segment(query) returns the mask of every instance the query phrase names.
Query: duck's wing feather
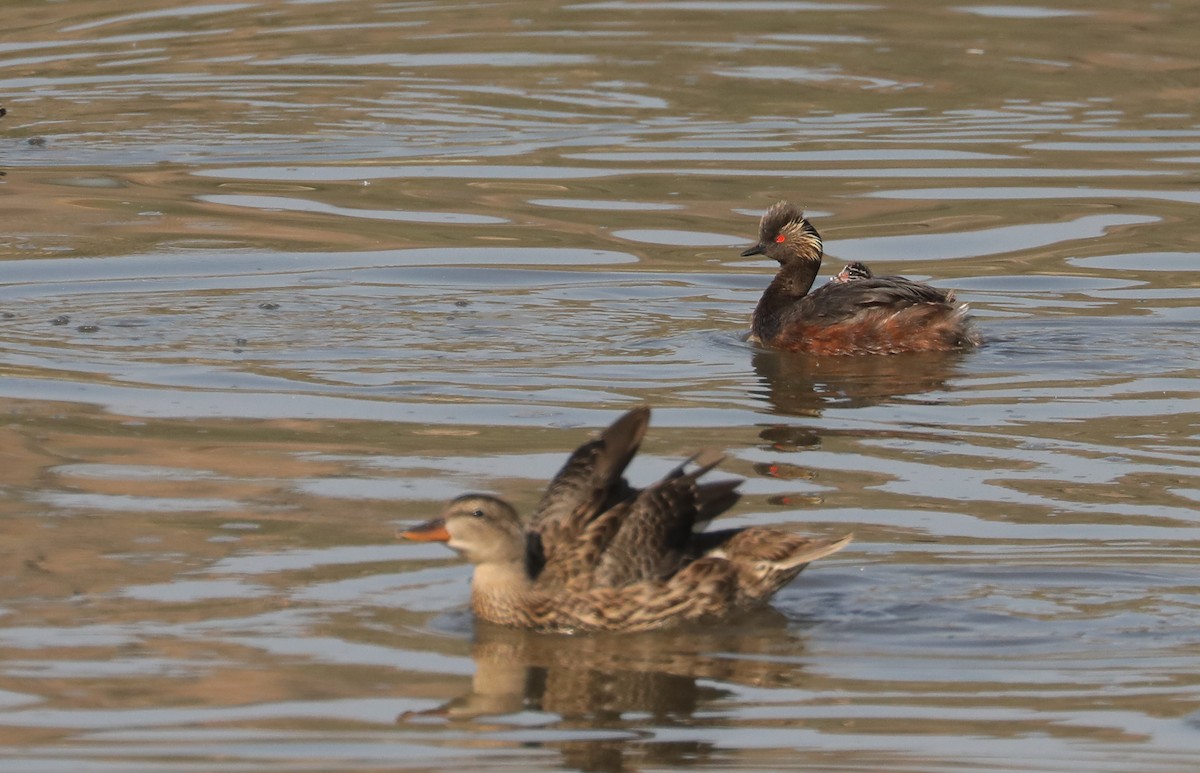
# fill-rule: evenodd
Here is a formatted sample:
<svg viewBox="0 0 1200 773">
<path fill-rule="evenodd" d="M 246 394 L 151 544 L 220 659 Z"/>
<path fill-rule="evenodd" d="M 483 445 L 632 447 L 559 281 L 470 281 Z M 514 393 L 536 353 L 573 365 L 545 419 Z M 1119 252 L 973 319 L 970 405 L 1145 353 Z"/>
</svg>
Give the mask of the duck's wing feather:
<svg viewBox="0 0 1200 773">
<path fill-rule="evenodd" d="M 721 462 L 721 455 L 714 452 L 702 452 L 692 459 L 701 463 L 694 471 L 684 472 L 682 466 L 659 482 L 639 493 L 628 506 L 598 561 L 593 578 L 596 586 L 619 587 L 647 580 L 662 580 L 675 574 L 688 560 L 689 548 L 697 525 L 706 523 L 736 501 L 738 480 L 701 485 L 697 480 Z"/>
<path fill-rule="evenodd" d="M 661 482 L 641 493 L 629 509 L 628 513 L 601 556 L 594 573 L 594 584 L 604 587 L 620 587 L 644 580 L 666 578 L 679 566 L 697 515 L 695 481 L 681 478 Z"/>
<path fill-rule="evenodd" d="M 853 540 L 853 534 L 834 539 L 807 537 L 771 528 L 751 527 L 740 529 L 731 529 L 697 534 L 692 546 L 693 555 L 697 558 L 704 556 L 720 556 L 736 563 L 768 563 L 784 569 L 811 562 L 840 551 Z"/>
<path fill-rule="evenodd" d="M 621 475 L 636 453 L 649 423 L 650 411 L 646 406 L 627 411 L 599 436 L 576 449 L 551 481 L 529 520 L 528 527 L 531 531 L 544 531 L 549 524 L 556 524 L 565 535 L 577 535 L 590 520 L 630 494 L 632 490 Z"/>
<path fill-rule="evenodd" d="M 557 524 L 548 525 L 544 537 L 555 549 L 542 571 L 534 574 L 542 586 L 578 589 L 608 586 L 622 586 L 643 579 L 657 580 L 670 575 L 690 559 L 692 552 L 688 547 L 694 534 L 685 534 L 666 514 L 678 515 L 685 509 L 693 531 L 702 529 L 741 498 L 736 489 L 743 481 L 736 479 L 694 485 L 695 478 L 673 473 L 655 487 L 634 494 L 590 521 L 579 536 L 569 540 L 559 533 Z M 694 495 L 688 490 L 694 486 Z"/>
<path fill-rule="evenodd" d="M 701 484 L 698 488 L 698 512 L 694 526 L 692 531 L 701 531 L 714 519 L 733 506 L 740 498 L 741 494 L 737 489 L 743 481 L 739 477 L 727 480 Z"/>
<path fill-rule="evenodd" d="M 752 527 L 743 529 L 733 529 L 701 534 L 693 541 L 689 558 L 698 561 L 716 559 L 723 559 L 736 569 L 738 580 L 738 606 L 752 607 L 764 604 L 780 589 L 793 580 L 811 562 L 840 551 L 853 540 L 853 534 L 848 534 L 836 539 L 811 538 L 770 528 Z"/>
</svg>

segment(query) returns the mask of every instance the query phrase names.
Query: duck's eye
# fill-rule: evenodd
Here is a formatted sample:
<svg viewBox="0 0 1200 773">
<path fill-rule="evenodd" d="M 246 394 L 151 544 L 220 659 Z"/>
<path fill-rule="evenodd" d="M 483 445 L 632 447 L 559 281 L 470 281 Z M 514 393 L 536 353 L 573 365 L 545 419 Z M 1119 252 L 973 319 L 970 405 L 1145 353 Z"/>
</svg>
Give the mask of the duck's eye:
<svg viewBox="0 0 1200 773">
<path fill-rule="evenodd" d="M 784 234 L 780 234 L 775 237 L 774 241 L 777 243 L 782 243 L 786 241 L 786 237 Z"/>
<path fill-rule="evenodd" d="M 475 518 L 483 518 L 485 514 L 481 508 L 476 508 L 471 511 L 471 516 Z"/>
</svg>

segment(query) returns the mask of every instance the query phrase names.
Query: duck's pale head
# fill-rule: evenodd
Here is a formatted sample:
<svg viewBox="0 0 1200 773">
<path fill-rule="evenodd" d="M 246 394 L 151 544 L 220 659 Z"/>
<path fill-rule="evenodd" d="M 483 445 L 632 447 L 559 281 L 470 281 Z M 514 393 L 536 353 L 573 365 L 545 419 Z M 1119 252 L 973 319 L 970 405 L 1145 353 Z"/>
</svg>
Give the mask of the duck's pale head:
<svg viewBox="0 0 1200 773">
<path fill-rule="evenodd" d="M 514 508 L 503 500 L 490 495 L 468 494 L 456 498 L 449 503 L 438 518 L 403 532 L 399 536 L 412 541 L 443 542 L 476 565 L 499 563 L 524 562 L 526 555 L 526 541 L 522 524 Z"/>
</svg>

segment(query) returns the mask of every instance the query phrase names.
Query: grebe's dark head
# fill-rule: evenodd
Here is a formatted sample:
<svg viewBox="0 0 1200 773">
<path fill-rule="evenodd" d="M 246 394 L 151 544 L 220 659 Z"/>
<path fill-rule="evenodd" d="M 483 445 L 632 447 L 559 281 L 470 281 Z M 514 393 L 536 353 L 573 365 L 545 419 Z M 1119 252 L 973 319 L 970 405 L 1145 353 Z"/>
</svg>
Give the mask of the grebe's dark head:
<svg viewBox="0 0 1200 773">
<path fill-rule="evenodd" d="M 801 210 L 789 202 L 781 201 L 774 205 L 764 213 L 760 222 L 759 242 L 741 253 L 743 257 L 761 254 L 777 261 L 782 265 L 800 261 L 820 263 L 822 255 L 822 241 L 817 231 L 805 218 Z"/>
</svg>

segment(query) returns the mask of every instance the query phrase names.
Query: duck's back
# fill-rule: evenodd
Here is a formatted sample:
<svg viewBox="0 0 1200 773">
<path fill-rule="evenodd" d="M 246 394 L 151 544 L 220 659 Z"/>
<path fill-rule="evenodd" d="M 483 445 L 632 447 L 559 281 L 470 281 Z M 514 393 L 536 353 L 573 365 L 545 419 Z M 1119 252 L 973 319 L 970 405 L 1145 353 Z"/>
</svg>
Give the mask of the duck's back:
<svg viewBox="0 0 1200 773">
<path fill-rule="evenodd" d="M 888 277 L 829 283 L 778 310 L 754 332 L 764 344 L 780 349 L 824 355 L 859 354 L 886 354 L 915 351 L 946 351 L 964 348 L 979 343 L 969 326 L 966 306 L 955 301 L 953 293 L 900 277 Z"/>
</svg>

